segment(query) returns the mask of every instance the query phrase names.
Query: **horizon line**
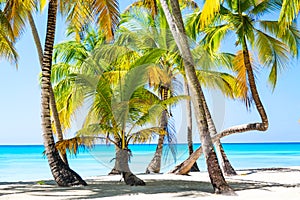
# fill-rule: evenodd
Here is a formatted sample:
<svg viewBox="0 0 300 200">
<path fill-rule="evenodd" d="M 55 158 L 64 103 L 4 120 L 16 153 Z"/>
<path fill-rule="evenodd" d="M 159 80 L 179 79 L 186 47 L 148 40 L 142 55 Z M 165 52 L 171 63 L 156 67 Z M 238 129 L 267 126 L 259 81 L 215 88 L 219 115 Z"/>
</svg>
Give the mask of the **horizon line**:
<svg viewBox="0 0 300 200">
<path fill-rule="evenodd" d="M 287 144 L 296 143 L 300 143 L 300 141 L 271 141 L 263 142 L 259 141 L 257 142 L 222 142 L 222 144 Z M 0 142 L 0 146 L 45 146 L 42 144 L 36 144 L 38 143 L 30 144 L 1 144 Z M 129 144 L 132 145 L 155 145 L 158 143 L 137 143 L 135 144 Z M 177 145 L 186 144 L 188 143 L 176 143 L 173 145 Z M 97 145 L 113 145 L 111 144 L 94 144 Z M 192 143 L 195 145 L 202 144 L 198 142 L 196 143 Z M 169 144 L 164 144 L 167 145 Z"/>
</svg>

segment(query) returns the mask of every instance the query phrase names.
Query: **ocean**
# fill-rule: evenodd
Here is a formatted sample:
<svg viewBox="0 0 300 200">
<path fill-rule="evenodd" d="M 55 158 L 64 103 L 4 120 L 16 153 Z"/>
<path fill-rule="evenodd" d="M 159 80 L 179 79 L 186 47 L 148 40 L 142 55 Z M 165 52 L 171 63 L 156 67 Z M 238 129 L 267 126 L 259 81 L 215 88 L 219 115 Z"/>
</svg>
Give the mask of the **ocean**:
<svg viewBox="0 0 300 200">
<path fill-rule="evenodd" d="M 300 143 L 225 143 L 223 145 L 229 159 L 235 169 L 243 169 L 264 168 L 277 167 L 300 166 Z M 43 145 L 0 145 L 0 182 L 24 181 L 35 180 L 42 180 L 53 179 L 46 159 L 43 154 L 44 149 Z M 97 176 L 102 175 L 107 175 L 114 165 L 114 160 L 115 154 L 113 145 L 97 145 L 91 150 L 83 150 L 76 156 L 68 154 L 70 167 L 83 177 Z M 156 146 L 155 144 L 138 144 L 134 145 L 129 145 L 133 155 L 131 159 L 130 166 L 131 170 L 135 173 L 144 173 L 147 166 L 154 154 Z M 188 152 L 186 144 L 177 144 L 172 147 L 176 151 L 175 158 L 171 152 L 170 147 L 166 146 L 164 152 L 161 173 L 167 172 L 187 158 Z M 206 165 L 202 156 L 197 162 L 201 171 L 206 171 Z M 199 147 L 199 144 L 195 144 L 193 148 Z"/>
</svg>

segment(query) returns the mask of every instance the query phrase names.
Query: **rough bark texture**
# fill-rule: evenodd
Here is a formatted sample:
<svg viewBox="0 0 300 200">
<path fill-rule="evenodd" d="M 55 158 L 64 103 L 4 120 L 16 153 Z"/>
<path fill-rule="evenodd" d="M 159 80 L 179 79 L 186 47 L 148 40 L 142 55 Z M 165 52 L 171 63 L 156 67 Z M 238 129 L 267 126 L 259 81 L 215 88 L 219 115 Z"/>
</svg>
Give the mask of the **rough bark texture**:
<svg viewBox="0 0 300 200">
<path fill-rule="evenodd" d="M 163 148 L 165 135 L 160 135 L 158 141 L 157 147 L 153 158 L 149 164 L 146 169 L 146 173 L 159 173 L 161 168 L 161 163 Z M 161 119 L 160 126 L 165 130 L 167 130 L 168 122 L 168 117 L 167 110 L 164 110 L 162 114 Z M 162 86 L 161 99 L 164 100 L 168 99 L 168 89 Z"/>
<path fill-rule="evenodd" d="M 49 90 L 50 94 L 50 109 L 51 109 L 54 120 L 55 125 L 58 138 L 58 141 L 62 141 L 63 139 L 63 135 L 60 122 L 55 99 L 53 89 L 51 85 Z M 31 13 L 29 11 L 28 13 L 28 19 L 31 29 L 31 30 L 34 40 L 38 55 L 41 69 L 42 69 L 43 63 L 43 51 L 39 35 L 33 18 Z M 64 163 L 68 165 L 68 162 L 66 153 L 60 153 L 61 157 L 64 162 Z"/>
<path fill-rule="evenodd" d="M 54 41 L 55 33 L 56 20 L 57 6 L 57 0 L 52 0 L 49 2 L 48 13 L 48 18 L 47 25 L 46 38 L 44 52 L 43 57 L 41 89 L 41 112 L 43 136 L 45 151 L 52 174 L 55 180 L 59 186 L 87 185 L 85 181 L 75 172 L 72 170 L 62 161 L 56 148 L 53 136 L 51 124 L 50 109 L 50 88 L 51 86 L 50 81 L 51 73 L 52 57 Z"/>
<path fill-rule="evenodd" d="M 219 139 L 215 142 L 215 146 L 217 153 L 218 155 L 219 153 L 219 158 L 221 167 L 224 174 L 224 175 L 229 176 L 233 176 L 237 175 L 236 171 L 235 171 L 226 155 L 223 147 Z"/>
<path fill-rule="evenodd" d="M 208 171 L 211 182 L 215 190 L 215 193 L 219 194 L 226 193 L 231 193 L 231 190 L 225 180 L 223 176 L 219 176 L 219 167 L 218 160 L 213 148 L 212 148 L 208 156 L 208 158 L 207 162 L 210 166 L 209 168 L 208 166 Z M 218 173 L 216 173 L 217 171 Z"/>
<path fill-rule="evenodd" d="M 165 137 L 164 135 L 160 135 L 158 141 L 158 142 L 154 156 L 148 166 L 147 165 L 146 172 L 147 174 L 152 173 L 159 173 L 161 168 L 161 161 L 163 148 L 164 138 Z"/>
<path fill-rule="evenodd" d="M 248 81 L 250 86 L 251 93 L 256 106 L 258 112 L 261 118 L 262 122 L 260 123 L 259 124 L 258 130 L 262 131 L 266 131 L 268 128 L 268 118 L 263 105 L 260 99 L 258 91 L 256 86 L 254 73 L 251 65 L 249 53 L 246 42 L 246 40 L 244 37 L 243 46 L 243 50 L 244 62 L 247 72 Z"/>
<path fill-rule="evenodd" d="M 186 36 L 183 22 L 178 0 L 173 0 L 169 2 L 171 3 L 172 15 L 166 0 L 160 0 L 163 9 L 173 36 L 181 54 L 184 63 L 186 76 L 191 90 L 191 95 L 195 111 L 196 118 L 202 146 L 206 162 L 212 185 L 213 185 L 215 192 L 220 193 L 234 193 L 230 186 L 226 182 L 223 176 L 222 172 L 218 163 L 217 157 L 213 149 L 213 145 L 209 131 L 206 116 L 202 114 L 205 113 L 204 108 L 205 98 L 200 84 L 196 75 L 193 58 L 189 48 L 188 41 Z"/>
<path fill-rule="evenodd" d="M 118 149 L 116 152 L 116 158 L 115 169 L 121 173 L 124 180 L 127 185 L 136 186 L 144 186 L 145 184 L 145 182 L 136 176 L 130 171 L 129 164 L 128 165 L 130 153 L 128 149 Z"/>
<path fill-rule="evenodd" d="M 186 107 L 187 123 L 187 138 L 189 154 L 190 156 L 194 151 L 193 147 L 192 130 L 192 110 L 191 101 L 189 98 L 186 103 Z M 200 170 L 197 164 L 197 162 L 195 162 L 192 166 L 190 170 L 192 172 L 199 172 Z M 191 96 L 190 95 L 189 87 L 185 80 L 185 88 L 187 96 Z"/>
</svg>

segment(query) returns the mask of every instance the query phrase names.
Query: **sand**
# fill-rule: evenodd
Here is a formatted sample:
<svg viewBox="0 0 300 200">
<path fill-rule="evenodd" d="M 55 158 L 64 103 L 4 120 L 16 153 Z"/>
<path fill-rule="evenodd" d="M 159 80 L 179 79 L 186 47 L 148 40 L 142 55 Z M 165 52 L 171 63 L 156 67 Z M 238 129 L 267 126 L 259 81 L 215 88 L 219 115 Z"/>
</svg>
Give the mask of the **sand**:
<svg viewBox="0 0 300 200">
<path fill-rule="evenodd" d="M 182 176 L 169 174 L 147 175 L 137 175 L 146 182 L 146 186 L 141 186 L 137 187 L 127 186 L 124 182 L 120 182 L 121 176 L 109 176 L 89 177 L 86 180 L 89 185 L 85 187 L 58 187 L 54 181 L 38 181 L 16 182 L 0 182 L 0 200 L 5 199 L 12 199 L 55 200 L 62 199 L 66 200 L 83 199 L 99 199 L 138 200 L 191 199 L 198 199 L 211 200 L 215 199 L 226 200 L 238 199 L 253 200 L 261 199 L 268 200 L 300 200 L 300 167 L 292 167 L 288 168 L 255 169 L 245 170 L 238 170 L 238 176 L 226 177 L 227 181 L 236 192 L 237 196 L 227 196 L 214 194 L 207 172 L 198 172 L 190 173 L 190 176 Z"/>
</svg>

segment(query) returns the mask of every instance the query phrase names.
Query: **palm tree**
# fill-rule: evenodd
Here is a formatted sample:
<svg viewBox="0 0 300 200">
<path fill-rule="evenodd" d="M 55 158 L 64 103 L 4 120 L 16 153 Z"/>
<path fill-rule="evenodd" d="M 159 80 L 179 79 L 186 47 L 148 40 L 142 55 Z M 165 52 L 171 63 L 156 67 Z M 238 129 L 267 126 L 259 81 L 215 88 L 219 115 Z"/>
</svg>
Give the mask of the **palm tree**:
<svg viewBox="0 0 300 200">
<path fill-rule="evenodd" d="M 276 85 L 278 73 L 281 69 L 285 68 L 289 60 L 289 55 L 293 56 L 297 56 L 298 52 L 297 46 L 299 45 L 300 40 L 300 35 L 295 26 L 287 27 L 283 30 L 284 34 L 280 33 L 280 27 L 277 21 L 269 21 L 258 18 L 265 13 L 281 8 L 274 2 L 265 1 L 256 5 L 248 2 L 236 2 L 236 4 L 232 4 L 227 8 L 221 6 L 220 15 L 219 14 L 220 19 L 217 24 L 205 29 L 206 35 L 204 39 L 210 47 L 212 49 L 217 49 L 219 46 L 221 41 L 231 29 L 235 31 L 237 40 L 235 44 L 241 46 L 242 50 L 238 52 L 234 62 L 234 68 L 238 73 L 238 77 L 242 80 L 244 87 L 248 82 L 253 99 L 253 100 L 262 120 L 262 123 L 257 123 L 244 125 L 235 129 L 228 129 L 222 132 L 223 135 L 232 131 L 243 131 L 254 130 L 265 131 L 268 127 L 268 121 L 266 113 L 260 99 L 255 83 L 253 61 L 250 52 L 249 45 L 254 46 L 253 50 L 256 50 L 258 54 L 260 64 L 270 68 L 269 81 L 274 89 Z"/>
<path fill-rule="evenodd" d="M 191 45 L 196 47 L 192 50 L 193 56 L 195 60 L 196 72 L 198 79 L 203 86 L 209 89 L 217 89 L 221 91 L 226 97 L 236 99 L 243 99 L 244 91 L 236 86 L 241 84 L 239 80 L 233 76 L 227 73 L 220 71 L 220 66 L 224 67 L 228 70 L 232 69 L 232 65 L 234 57 L 234 55 L 229 53 L 221 53 L 217 52 L 212 55 L 202 44 L 198 44 Z M 195 164 L 198 158 L 193 156 L 182 163 L 176 166 L 171 172 L 172 173 L 183 175 L 184 174 L 188 174 Z M 188 101 L 187 106 L 187 115 L 188 127 L 188 133 L 192 131 L 191 130 L 191 125 L 192 118 L 189 103 Z M 210 115 L 208 115 L 209 123 L 212 128 L 214 134 L 216 134 L 216 130 L 214 124 Z M 188 134 L 188 138 L 190 155 L 193 153 L 192 144 L 190 141 L 192 139 L 192 135 Z M 215 146 L 217 146 L 217 153 L 222 154 L 227 158 L 222 148 L 218 149 L 221 145 L 220 143 Z M 189 88 L 185 79 L 186 91 L 189 92 Z M 182 67 L 182 74 L 185 74 L 183 66 Z M 188 160 L 192 160 L 193 163 L 188 162 Z M 199 157 L 201 154 L 196 153 Z M 218 72 L 213 70 L 218 69 Z M 205 109 L 208 110 L 207 106 Z M 179 63 L 183 61 L 177 62 Z"/>
<path fill-rule="evenodd" d="M 216 193 L 232 193 L 233 191 L 226 182 L 224 178 L 218 162 L 216 154 L 214 150 L 212 141 L 210 136 L 210 132 L 207 121 L 206 115 L 202 115 L 205 113 L 204 106 L 205 108 L 205 100 L 201 86 L 198 79 L 196 75 L 194 60 L 189 47 L 181 14 L 178 1 L 171 1 L 171 12 L 166 0 L 160 0 L 163 9 L 167 19 L 170 28 L 176 43 L 183 58 L 185 69 L 186 76 L 189 84 L 191 88 L 191 92 L 193 100 L 198 127 L 200 133 L 200 137 L 209 173 L 212 184 Z"/>
<path fill-rule="evenodd" d="M 75 172 L 68 167 L 61 159 L 57 150 L 55 147 L 55 143 L 52 132 L 51 123 L 50 108 L 49 106 L 51 81 L 50 82 L 51 75 L 52 59 L 52 55 L 54 42 L 56 21 L 57 5 L 57 0 L 50 0 L 48 10 L 46 38 L 45 43 L 43 58 L 43 63 L 41 83 L 41 102 L 42 106 L 41 110 L 42 114 L 42 121 L 43 135 L 46 157 L 47 155 L 49 165 L 54 178 L 58 185 L 62 186 L 83 185 L 87 185 L 85 181 Z"/>
<path fill-rule="evenodd" d="M 16 35 L 20 35 L 23 31 L 25 24 L 26 20 L 28 20 L 34 40 L 39 58 L 40 66 L 42 69 L 43 50 L 38 32 L 31 12 L 36 12 L 38 9 L 38 5 L 41 9 L 45 6 L 44 3 L 46 2 L 41 2 L 34 0 L 17 1 L 13 1 L 7 0 L 5 8 L 6 14 L 11 22 L 14 26 L 14 31 Z M 60 123 L 57 112 L 55 99 L 52 88 L 50 88 L 50 104 L 56 131 L 57 133 L 58 141 L 63 140 L 63 136 Z M 66 164 L 68 164 L 67 157 L 65 154 L 61 154 L 61 157 Z"/>
<path fill-rule="evenodd" d="M 101 27 L 107 35 L 107 38 L 111 39 L 117 23 L 119 18 L 118 6 L 117 1 L 113 0 L 104 2 L 102 1 L 89 1 L 84 3 L 78 0 L 72 0 L 67 3 L 63 1 L 59 1 L 60 5 L 60 11 L 63 15 L 67 15 L 67 20 L 73 25 L 76 30 L 77 36 L 79 36 L 82 29 L 87 22 L 93 19 L 91 13 L 92 13 L 98 24 L 101 24 Z M 37 34 L 34 23 L 33 23 L 31 14 L 32 8 L 40 2 L 43 8 L 45 1 L 39 2 L 31 0 L 27 0 L 19 2 L 8 0 L 6 3 L 6 12 L 9 17 L 10 15 L 10 20 L 13 21 L 14 26 L 14 30 L 17 34 L 21 31 L 24 26 L 25 19 L 27 15 L 29 19 L 36 42 L 39 55 L 41 62 L 41 55 L 43 55 L 41 51 L 41 45 L 39 45 Z M 58 115 L 55 108 L 55 103 L 52 92 L 52 88 L 49 89 L 50 95 L 52 108 L 52 112 L 54 117 L 56 127 L 56 131 L 59 133 L 58 138 L 59 140 L 63 139 L 62 134 L 60 130 Z"/>
<path fill-rule="evenodd" d="M 152 16 L 150 10 L 145 10 L 141 11 L 132 9 L 124 14 L 122 22 L 123 22 L 120 26 L 121 31 L 120 34 L 130 35 L 131 38 L 138 38 L 130 40 L 129 44 L 122 44 L 125 45 L 129 45 L 138 52 L 143 55 L 149 54 L 149 50 L 151 51 L 156 50 L 156 52 L 161 52 L 161 54 L 154 58 L 157 60 L 152 60 L 153 64 L 148 75 L 149 79 L 148 86 L 158 93 L 162 101 L 166 100 L 175 95 L 176 81 L 176 77 L 178 71 L 170 61 L 178 52 L 173 50 L 174 46 L 174 41 L 170 38 L 171 34 L 164 16 L 160 8 L 157 8 L 158 10 L 155 16 Z M 146 169 L 146 173 L 159 173 L 161 168 L 161 162 L 164 143 L 166 137 L 169 144 L 174 142 L 175 130 L 171 122 L 171 114 L 166 109 L 162 114 L 160 126 L 167 131 L 167 135 L 159 135 L 157 147 L 153 157 Z M 172 147 L 170 145 L 173 156 L 175 156 Z"/>
<path fill-rule="evenodd" d="M 149 49 L 154 48 L 158 50 L 160 49 L 162 53 L 159 60 L 157 62 L 162 70 L 155 68 L 149 76 L 149 86 L 155 86 L 155 88 L 163 88 L 165 95 L 160 95 L 167 97 L 168 91 L 174 87 L 171 79 L 175 80 L 179 72 L 175 66 L 182 62 L 179 56 L 176 48 L 174 48 L 175 44 L 170 36 L 171 34 L 164 16 L 160 7 L 158 5 L 158 12 L 154 17 L 150 17 L 150 11 L 141 11 L 136 12 L 133 8 L 124 14 L 122 22 L 123 22 L 120 26 L 122 36 L 123 35 L 130 35 L 131 38 L 135 37 L 135 39 L 130 39 L 130 46 L 135 45 L 135 49 L 144 54 Z M 166 136 L 162 135 L 159 139 L 155 154 L 146 171 L 157 173 L 160 171 L 160 167 L 162 152 L 164 137 Z M 208 86 L 215 86 L 220 85 L 219 89 L 224 90 L 224 86 L 233 84 L 227 81 L 226 78 L 215 78 L 219 75 L 226 75 L 226 73 L 215 73 L 202 70 L 200 74 L 203 74 L 202 79 L 219 82 L 215 85 L 211 84 L 207 84 Z M 211 58 L 203 59 L 203 55 L 202 58 L 198 58 L 199 63 L 213 63 Z M 193 51 L 200 51 L 198 47 Z M 201 57 L 199 52 L 197 57 Z M 221 57 L 225 59 L 225 54 Z M 210 56 L 210 55 L 206 53 L 205 55 Z M 167 120 L 161 120 L 165 122 Z M 171 90 L 171 92 L 175 90 Z"/>
<path fill-rule="evenodd" d="M 178 100 L 181 98 L 175 98 L 162 101 L 148 90 L 144 88 L 148 78 L 149 69 L 153 67 L 149 64 L 145 65 L 139 65 L 140 61 L 145 61 L 145 57 L 141 57 L 133 66 L 133 67 L 123 78 L 119 75 L 119 80 L 117 84 L 112 84 L 109 74 L 111 73 L 101 70 L 98 65 L 94 71 L 100 72 L 93 75 L 78 75 L 78 83 L 82 85 L 85 89 L 85 96 L 90 98 L 93 97 L 91 108 L 86 116 L 83 129 L 79 131 L 81 137 L 90 137 L 97 138 L 98 135 L 105 135 L 105 140 L 114 144 L 116 148 L 116 160 L 114 169 L 122 173 L 124 179 L 126 184 L 135 185 L 144 185 L 145 183 L 130 172 L 128 164 L 129 155 L 131 152 L 128 146 L 130 142 L 145 142 L 151 139 L 154 132 L 164 134 L 165 130 L 159 127 L 152 127 L 148 128 L 151 123 L 156 123 L 157 119 L 166 108 L 166 106 L 169 102 Z M 94 56 L 92 63 L 104 63 L 98 61 L 96 56 Z M 146 126 L 147 128 L 141 129 L 141 126 Z M 92 62 L 87 62 L 90 67 Z M 101 68 L 107 69 L 109 66 Z"/>
<path fill-rule="evenodd" d="M 105 37 L 101 31 L 93 28 L 90 26 L 86 28 L 85 32 L 81 33 L 81 37 L 80 40 L 73 39 L 59 43 L 54 46 L 53 65 L 51 81 L 54 87 L 54 91 L 57 102 L 57 106 L 60 120 L 62 124 L 62 128 L 65 132 L 65 130 L 71 127 L 71 118 L 76 112 L 83 105 L 84 101 L 83 91 L 79 87 L 77 88 L 75 83 L 74 74 L 83 73 L 88 73 L 89 69 L 83 66 L 85 61 L 91 54 L 96 47 L 105 44 Z M 72 27 L 68 30 L 68 34 L 74 34 Z"/>
<path fill-rule="evenodd" d="M 153 158 L 148 167 L 146 171 L 147 172 L 159 172 L 160 168 L 160 163 L 161 155 L 163 144 L 164 139 L 163 141 L 164 136 L 160 136 L 154 158 Z M 154 0 L 148 0 L 146 1 L 138 1 L 129 6 L 126 10 L 130 10 L 130 8 L 139 7 L 143 6 L 144 7 L 148 8 L 151 12 L 153 20 L 160 12 L 160 5 Z M 220 142 L 217 142 L 217 150 L 220 155 L 222 155 L 221 159 L 222 163 L 223 171 L 228 175 L 236 175 L 236 173 L 231 165 L 228 160 L 222 146 Z M 183 8 L 188 7 L 195 9 L 199 6 L 193 1 L 179 1 L 180 5 L 182 5 Z M 191 144 L 190 143 L 189 147 L 192 153 L 193 150 L 191 148 Z M 215 130 L 214 126 L 212 126 L 211 130 Z M 214 122 L 210 121 L 209 124 L 214 124 L 212 123 Z M 218 132 L 214 131 L 214 135 Z M 209 120 L 210 119 L 212 117 L 208 116 Z M 191 115 L 188 117 L 191 118 Z"/>
<path fill-rule="evenodd" d="M 297 47 L 299 43 L 299 33 L 294 26 L 287 27 L 284 31 L 280 30 L 280 25 L 275 21 L 268 21 L 260 20 L 259 17 L 255 17 L 251 18 L 250 16 L 262 16 L 262 14 L 271 10 L 280 8 L 276 3 L 267 1 L 254 5 L 248 2 L 241 2 L 237 1 L 236 4 L 229 4 L 229 9 L 221 6 L 220 13 L 217 17 L 216 24 L 203 29 L 201 29 L 200 23 L 193 24 L 192 26 L 195 27 L 196 35 L 202 30 L 206 32 L 204 40 L 213 51 L 219 48 L 220 43 L 227 33 L 234 29 L 237 39 L 236 45 L 242 46 L 242 50 L 237 55 L 234 62 L 234 68 L 240 81 L 239 87 L 244 88 L 249 84 L 250 89 L 253 100 L 262 120 L 262 123 L 254 123 L 237 126 L 226 129 L 213 138 L 220 138 L 231 134 L 254 130 L 263 131 L 267 130 L 268 126 L 268 121 L 266 113 L 259 97 L 255 82 L 253 71 L 253 60 L 250 56 L 247 42 L 248 43 L 255 47 L 258 52 L 259 59 L 261 64 L 271 68 L 269 79 L 270 83 L 275 87 L 277 80 L 277 76 L 279 69 L 284 68 L 288 61 L 288 54 L 297 55 L 298 53 Z M 201 154 L 196 153 L 190 157 L 191 163 Z M 243 94 L 247 106 L 250 103 L 246 93 Z M 197 17 L 202 14 L 198 11 Z M 286 34 L 281 34 L 280 31 L 284 32 Z M 243 13 L 249 13 L 247 15 Z"/>
</svg>

